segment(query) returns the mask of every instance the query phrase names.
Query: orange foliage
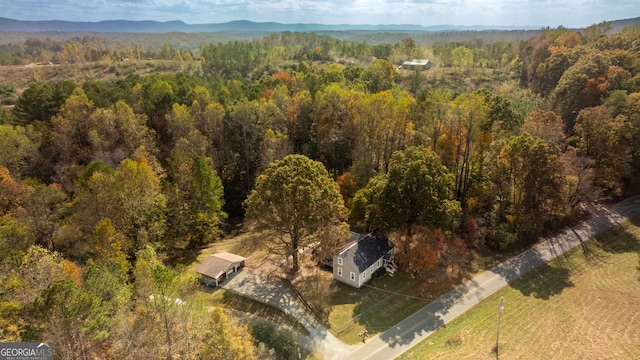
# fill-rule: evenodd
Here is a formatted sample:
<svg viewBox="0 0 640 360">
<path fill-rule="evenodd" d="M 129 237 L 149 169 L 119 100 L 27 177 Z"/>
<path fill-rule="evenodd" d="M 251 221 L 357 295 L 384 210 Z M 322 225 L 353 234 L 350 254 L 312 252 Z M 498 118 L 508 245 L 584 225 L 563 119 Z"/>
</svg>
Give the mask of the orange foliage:
<svg viewBox="0 0 640 360">
<path fill-rule="evenodd" d="M 551 55 L 555 55 L 556 54 L 561 53 L 567 50 L 568 49 L 564 46 L 551 46 L 550 45 L 549 50 L 551 53 Z"/>
<path fill-rule="evenodd" d="M 560 39 L 560 42 L 562 46 L 569 49 L 574 47 L 578 45 L 580 42 L 580 37 L 578 33 L 574 32 L 572 32 Z"/>
<path fill-rule="evenodd" d="M 466 261 L 468 256 L 470 253 L 464 241 L 460 238 L 456 238 L 451 241 L 447 243 L 442 253 L 443 262 L 447 265 L 453 265 L 462 263 Z"/>
<path fill-rule="evenodd" d="M 463 227 L 465 234 L 472 234 L 476 232 L 477 231 L 479 227 L 477 221 L 471 216 L 466 216 L 464 222 Z"/>
<path fill-rule="evenodd" d="M 273 90 L 269 89 L 268 89 L 263 92 L 262 91 L 261 98 L 262 98 L 266 100 L 269 100 L 271 97 L 273 93 Z"/>
<path fill-rule="evenodd" d="M 17 209 L 21 206 L 21 198 L 27 189 L 26 185 L 20 182 L 16 182 L 11 176 L 9 170 L 5 167 L 0 167 L 0 216 L 4 215 Z"/>
<path fill-rule="evenodd" d="M 621 71 L 625 71 L 624 70 L 622 67 L 613 65 L 615 66 L 610 66 L 607 72 L 607 77 L 615 76 L 615 74 Z"/>
<path fill-rule="evenodd" d="M 62 269 L 63 273 L 65 277 L 73 281 L 80 286 L 81 282 L 81 269 L 74 263 L 68 260 L 64 259 L 61 261 Z"/>
<path fill-rule="evenodd" d="M 283 70 L 280 70 L 280 71 L 272 75 L 272 78 L 275 79 L 280 80 L 288 87 L 290 87 L 291 83 L 291 79 L 292 79 L 290 74 Z"/>
<path fill-rule="evenodd" d="M 603 95 L 607 90 L 609 86 L 608 80 L 603 77 L 599 77 L 596 79 L 592 78 L 588 79 L 586 88 L 587 102 L 588 107 L 596 106 L 599 101 Z"/>
<path fill-rule="evenodd" d="M 148 161 L 146 157 L 143 155 L 141 155 L 136 158 L 136 162 L 139 164 L 143 164 L 148 165 Z"/>
<path fill-rule="evenodd" d="M 357 190 L 357 185 L 353 177 L 350 172 L 346 172 L 338 177 L 336 181 L 339 186 L 341 195 L 342 195 L 346 207 L 349 208 L 351 207 L 351 202 Z"/>
<path fill-rule="evenodd" d="M 295 76 L 291 76 L 287 71 L 281 70 L 280 71 L 272 75 L 272 78 L 276 80 L 280 80 L 287 88 L 290 92 L 293 92 L 297 90 L 298 85 Z"/>
<path fill-rule="evenodd" d="M 478 137 L 479 137 L 479 141 L 481 144 L 490 145 L 493 141 L 493 137 L 490 131 L 481 131 Z"/>
<path fill-rule="evenodd" d="M 441 229 L 434 230 L 422 225 L 415 225 L 408 228 L 404 228 L 398 242 L 395 257 L 399 265 L 409 274 L 414 277 L 433 269 L 440 264 L 441 255 L 445 244 L 445 236 Z"/>
<path fill-rule="evenodd" d="M 460 264 L 466 262 L 470 253 L 464 241 L 459 238 L 455 238 L 446 245 L 443 254 L 443 261 L 446 266 L 447 264 L 447 273 L 451 276 L 457 278 L 460 276 Z"/>
<path fill-rule="evenodd" d="M 609 80 L 611 89 L 620 89 L 624 88 L 625 83 L 631 78 L 630 72 L 619 66 L 610 66 L 607 72 L 607 79 Z"/>
</svg>

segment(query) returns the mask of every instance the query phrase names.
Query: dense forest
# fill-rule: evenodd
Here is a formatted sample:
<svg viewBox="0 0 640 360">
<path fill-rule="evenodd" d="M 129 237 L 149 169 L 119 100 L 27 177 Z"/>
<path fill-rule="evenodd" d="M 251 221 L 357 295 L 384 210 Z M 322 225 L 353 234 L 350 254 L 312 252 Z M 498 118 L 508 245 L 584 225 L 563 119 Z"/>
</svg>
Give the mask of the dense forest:
<svg viewBox="0 0 640 360">
<path fill-rule="evenodd" d="M 614 34 L 607 22 L 577 32 L 566 28 L 544 29 L 537 36 L 522 40 L 440 42 L 425 46 L 408 37 L 399 42 L 374 44 L 309 33 L 276 33 L 260 39 L 203 44 L 196 49 L 174 48 L 166 44 L 157 50 L 143 50 L 136 43 L 114 48 L 108 40 L 85 36 L 66 40 L 30 39 L 21 44 L 0 44 L 0 64 L 13 66 L 49 62 L 54 66 L 93 63 L 105 69 L 110 78 L 78 81 L 73 78 L 33 81 L 24 89 L 3 81 L 0 88 L 0 241 L 0 340 L 5 341 L 55 340 L 59 358 L 195 358 L 252 359 L 257 353 L 248 327 L 241 326 L 220 309 L 212 311 L 188 298 L 198 285 L 195 274 L 184 273 L 171 259 L 224 238 L 231 224 L 241 224 L 256 195 L 258 178 L 293 153 L 321 163 L 326 173 L 303 161 L 313 174 L 325 173 L 337 183 L 342 218 L 356 231 L 379 230 L 396 243 L 400 268 L 414 275 L 436 266 L 463 263 L 471 250 L 500 252 L 526 247 L 541 237 L 582 218 L 592 201 L 618 198 L 637 190 L 640 171 L 640 28 L 634 25 Z M 148 59 L 190 63 L 189 71 L 166 71 L 145 75 L 115 71 Z M 400 70 L 399 63 L 416 58 L 433 58 L 433 69 Z"/>
</svg>

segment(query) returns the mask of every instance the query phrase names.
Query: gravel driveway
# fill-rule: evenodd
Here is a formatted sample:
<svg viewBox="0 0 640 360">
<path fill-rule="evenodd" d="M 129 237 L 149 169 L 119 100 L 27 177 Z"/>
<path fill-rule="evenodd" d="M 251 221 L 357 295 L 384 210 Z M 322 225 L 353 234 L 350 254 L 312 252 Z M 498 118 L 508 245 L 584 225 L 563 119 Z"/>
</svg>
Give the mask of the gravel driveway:
<svg viewBox="0 0 640 360">
<path fill-rule="evenodd" d="M 325 360 L 334 360 L 344 358 L 349 355 L 354 348 L 343 343 L 330 333 L 307 312 L 299 301 L 296 295 L 284 281 L 277 276 L 269 275 L 269 271 L 265 269 L 254 269 L 245 267 L 220 287 L 236 293 L 242 296 L 265 304 L 281 310 L 285 313 L 292 316 L 310 332 L 310 338 L 305 341 L 315 351 L 322 354 Z"/>
</svg>

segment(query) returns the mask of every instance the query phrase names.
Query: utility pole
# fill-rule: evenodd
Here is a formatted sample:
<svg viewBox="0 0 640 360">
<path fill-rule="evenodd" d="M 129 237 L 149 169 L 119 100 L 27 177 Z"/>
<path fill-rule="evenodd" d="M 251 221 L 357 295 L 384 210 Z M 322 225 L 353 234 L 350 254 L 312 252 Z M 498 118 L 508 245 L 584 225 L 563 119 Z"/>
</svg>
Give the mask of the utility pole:
<svg viewBox="0 0 640 360">
<path fill-rule="evenodd" d="M 501 296 L 500 301 L 499 313 L 498 322 L 497 334 L 496 345 L 496 359 L 499 359 L 499 342 L 500 326 L 501 314 L 503 313 L 504 309 L 503 302 L 504 304 L 504 298 L 505 297 Z"/>
</svg>

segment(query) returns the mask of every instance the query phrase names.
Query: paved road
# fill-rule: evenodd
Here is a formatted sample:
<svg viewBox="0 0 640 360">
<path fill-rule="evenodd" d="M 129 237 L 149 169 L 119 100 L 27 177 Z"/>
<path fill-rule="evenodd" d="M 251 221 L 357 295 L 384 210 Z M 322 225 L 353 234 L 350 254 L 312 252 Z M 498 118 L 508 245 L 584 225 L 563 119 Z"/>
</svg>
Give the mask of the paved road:
<svg viewBox="0 0 640 360">
<path fill-rule="evenodd" d="M 394 359 L 426 338 L 436 330 L 519 277 L 569 250 L 627 218 L 640 212 L 640 195 L 614 205 L 609 209 L 602 207 L 597 216 L 525 251 L 466 282 L 415 313 L 392 328 L 362 344 L 342 360 L 383 360 Z"/>
<path fill-rule="evenodd" d="M 354 347 L 346 345 L 333 336 L 327 329 L 308 314 L 291 288 L 276 276 L 270 276 L 268 271 L 262 269 L 258 270 L 249 268 L 244 268 L 220 287 L 226 289 L 281 310 L 297 319 L 310 333 L 310 338 L 304 338 L 300 340 L 308 347 L 323 355 L 325 360 L 335 360 L 347 357 Z"/>
</svg>

